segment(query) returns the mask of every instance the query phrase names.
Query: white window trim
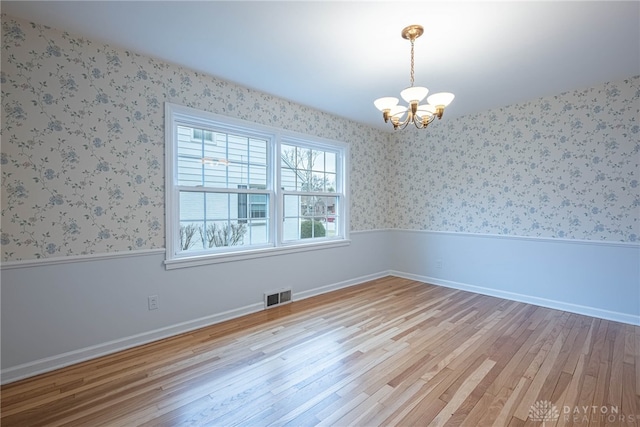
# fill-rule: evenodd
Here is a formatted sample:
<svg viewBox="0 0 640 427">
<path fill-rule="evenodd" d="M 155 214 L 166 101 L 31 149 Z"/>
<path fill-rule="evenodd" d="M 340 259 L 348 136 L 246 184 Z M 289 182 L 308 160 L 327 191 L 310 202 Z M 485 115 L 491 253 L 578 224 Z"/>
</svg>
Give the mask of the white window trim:
<svg viewBox="0 0 640 427">
<path fill-rule="evenodd" d="M 253 123 L 167 102 L 165 108 L 165 201 L 166 205 L 165 232 L 166 259 L 164 263 L 167 270 L 179 268 L 243 260 L 305 251 L 325 249 L 349 245 L 349 203 L 348 199 L 349 167 L 349 145 L 342 142 L 334 141 Z M 176 182 L 177 170 L 176 143 L 178 130 L 173 127 L 175 121 L 196 126 L 206 125 L 213 128 L 220 128 L 227 132 L 235 130 L 244 135 L 253 134 L 260 138 L 271 137 L 271 142 L 267 152 L 271 162 L 271 172 L 267 180 L 272 184 L 274 199 L 270 206 L 270 226 L 274 228 L 270 236 L 270 241 L 264 245 L 229 249 L 223 252 L 197 252 L 177 254 L 176 250 L 179 246 L 179 234 L 176 229 L 178 215 L 179 187 Z M 335 197 L 338 193 L 342 195 L 342 202 L 339 207 L 340 227 L 340 236 L 301 241 L 283 242 L 282 227 L 284 212 L 275 206 L 283 206 L 283 195 L 293 193 L 280 190 L 281 163 L 279 157 L 281 144 L 291 144 L 318 149 L 338 149 L 341 157 L 338 165 L 343 169 L 336 171 L 340 181 L 335 185 L 343 191 L 336 193 L 324 193 L 318 194 Z"/>
</svg>

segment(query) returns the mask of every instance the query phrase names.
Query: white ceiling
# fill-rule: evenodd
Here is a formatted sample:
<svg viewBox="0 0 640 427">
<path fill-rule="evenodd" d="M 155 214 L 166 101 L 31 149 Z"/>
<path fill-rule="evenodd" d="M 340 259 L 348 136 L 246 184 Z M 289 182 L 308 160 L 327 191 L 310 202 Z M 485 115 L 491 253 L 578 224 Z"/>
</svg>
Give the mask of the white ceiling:
<svg viewBox="0 0 640 427">
<path fill-rule="evenodd" d="M 543 2 L 428 1 L 416 2 L 380 1 L 375 2 L 337 1 L 308 2 L 244 1 L 2 1 L 1 6 L 4 13 L 178 64 L 305 105 L 386 130 L 391 126 L 382 124 L 381 114 L 373 105 L 373 100 L 382 96 L 397 96 L 409 83 L 410 43 L 399 36 L 402 28 L 411 24 L 421 24 L 426 33 L 415 42 L 415 85 L 428 87 L 431 92 L 450 91 L 457 96 L 445 113 L 445 118 L 480 112 L 488 109 L 640 74 L 640 1 Z"/>
</svg>

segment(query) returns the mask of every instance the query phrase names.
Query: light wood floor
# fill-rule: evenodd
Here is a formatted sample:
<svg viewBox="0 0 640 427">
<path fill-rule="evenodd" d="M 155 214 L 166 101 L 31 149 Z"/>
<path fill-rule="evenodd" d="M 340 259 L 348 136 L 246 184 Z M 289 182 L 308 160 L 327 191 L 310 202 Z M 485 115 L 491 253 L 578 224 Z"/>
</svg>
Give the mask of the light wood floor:
<svg viewBox="0 0 640 427">
<path fill-rule="evenodd" d="M 640 426 L 640 328 L 628 325 L 390 277 L 244 317 L 2 387 L 1 426 L 77 425 L 82 426 L 255 426 L 278 425 L 372 426 L 383 425 L 422 426 L 543 426 L 617 426 Z M 543 400 L 559 412 L 541 412 Z"/>
</svg>

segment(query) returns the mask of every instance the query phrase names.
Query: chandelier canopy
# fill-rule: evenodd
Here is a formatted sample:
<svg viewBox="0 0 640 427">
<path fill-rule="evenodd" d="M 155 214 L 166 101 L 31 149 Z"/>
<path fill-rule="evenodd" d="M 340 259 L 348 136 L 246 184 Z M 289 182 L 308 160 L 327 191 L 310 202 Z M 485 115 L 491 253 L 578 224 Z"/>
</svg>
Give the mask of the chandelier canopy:
<svg viewBox="0 0 640 427">
<path fill-rule="evenodd" d="M 374 101 L 374 105 L 383 113 L 383 118 L 386 124 L 389 120 L 395 129 L 404 129 L 411 121 L 419 129 L 425 128 L 436 118 L 441 119 L 445 108 L 451 103 L 454 98 L 452 93 L 444 92 L 436 93 L 429 96 L 426 104 L 420 104 L 428 94 L 428 88 L 414 85 L 414 41 L 423 34 L 424 30 L 422 26 L 418 25 L 410 25 L 402 30 L 401 34 L 403 38 L 409 40 L 411 44 L 411 53 L 410 86 L 402 91 L 400 95 L 408 104 L 408 106 L 399 105 L 399 99 L 395 97 L 383 97 Z"/>
</svg>

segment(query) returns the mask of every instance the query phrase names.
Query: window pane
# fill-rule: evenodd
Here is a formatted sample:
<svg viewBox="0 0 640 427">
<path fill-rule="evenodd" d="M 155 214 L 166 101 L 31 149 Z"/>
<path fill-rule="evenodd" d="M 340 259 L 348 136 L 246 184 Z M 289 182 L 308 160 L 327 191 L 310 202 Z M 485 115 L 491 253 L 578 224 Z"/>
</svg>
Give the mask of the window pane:
<svg viewBox="0 0 640 427">
<path fill-rule="evenodd" d="M 179 236 L 179 251 L 183 251 L 202 250 L 203 246 L 201 231 L 203 226 L 203 222 L 180 221 Z"/>
<path fill-rule="evenodd" d="M 286 169 L 282 168 L 281 171 L 281 185 L 284 190 L 291 191 L 296 190 L 296 175 L 294 170 L 290 169 Z"/>
<path fill-rule="evenodd" d="M 177 143 L 178 163 L 178 184 L 185 186 L 200 186 L 226 188 L 249 183 L 253 186 L 267 187 L 268 179 L 268 141 L 264 139 L 249 138 L 244 136 L 215 132 L 201 128 L 178 125 L 177 129 L 178 139 Z"/>
<path fill-rule="evenodd" d="M 320 150 L 315 150 L 287 145 L 281 145 L 281 186 L 288 191 L 315 192 L 336 192 L 336 165 L 337 157 L 335 152 L 331 152 Z"/>
<path fill-rule="evenodd" d="M 221 220 L 229 220 L 230 203 L 228 194 L 216 193 L 206 193 L 206 204 L 203 217 L 208 221 Z"/>
<path fill-rule="evenodd" d="M 267 185 L 267 170 L 266 166 L 251 165 L 249 169 L 249 180 L 250 188 L 257 189 L 265 189 Z"/>
<path fill-rule="evenodd" d="M 265 140 L 251 139 L 249 141 L 249 155 L 251 163 L 254 164 L 267 165 L 267 145 Z"/>
<path fill-rule="evenodd" d="M 326 187 L 325 191 L 328 192 L 336 192 L 336 174 L 332 173 L 328 173 L 326 174 L 325 175 L 325 183 Z"/>
<path fill-rule="evenodd" d="M 269 242 L 269 196 L 264 194 L 228 193 L 194 192 L 180 192 L 180 216 L 181 236 L 180 251 L 193 250 L 212 249 L 229 246 L 235 246 L 265 244 Z"/>
<path fill-rule="evenodd" d="M 324 197 L 301 195 L 286 195 L 284 199 L 284 210 L 283 237 L 285 241 L 312 238 L 321 238 L 335 236 L 337 228 L 338 220 L 336 213 L 337 209 L 338 197 Z"/>
<path fill-rule="evenodd" d="M 197 221 L 204 220 L 204 193 L 192 192 L 180 192 L 180 204 L 179 208 L 180 212 L 180 221 Z"/>
<path fill-rule="evenodd" d="M 206 140 L 202 148 L 203 150 L 204 157 L 218 162 L 222 162 L 226 161 L 226 149 L 224 143 L 220 143 L 208 142 Z"/>
<path fill-rule="evenodd" d="M 200 184 L 209 187 L 226 187 L 227 183 L 227 168 L 225 164 L 221 164 L 216 160 L 212 158 L 205 158 L 204 161 L 203 174 L 204 182 Z"/>
<path fill-rule="evenodd" d="M 205 248 L 216 248 L 234 246 L 239 246 L 249 244 L 249 239 L 246 238 L 247 232 L 247 224 L 236 221 L 215 221 L 207 223 L 204 229 Z"/>
<path fill-rule="evenodd" d="M 284 198 L 284 218 L 291 217 L 300 217 L 300 196 L 286 195 Z"/>
<path fill-rule="evenodd" d="M 313 219 L 309 220 L 303 220 L 300 225 L 300 239 L 315 238 L 321 238 L 326 237 L 326 230 L 322 221 Z"/>
<path fill-rule="evenodd" d="M 237 188 L 239 184 L 240 185 L 246 185 L 248 182 L 248 172 L 247 168 L 245 164 L 232 163 L 227 166 L 228 180 L 228 186 Z"/>
<path fill-rule="evenodd" d="M 326 190 L 326 183 L 325 176 L 323 173 L 313 172 L 312 177 L 312 185 L 310 191 L 321 192 L 325 192 Z"/>
<path fill-rule="evenodd" d="M 312 153 L 312 160 L 313 160 L 311 169 L 314 171 L 324 172 L 325 168 L 325 153 L 324 151 L 320 151 L 314 150 Z"/>
<path fill-rule="evenodd" d="M 300 219 L 296 217 L 292 218 L 285 218 L 283 224 L 283 241 L 289 241 L 296 240 L 300 239 Z"/>
<path fill-rule="evenodd" d="M 243 163 L 248 161 L 248 138 L 244 137 L 236 136 L 232 135 L 228 135 L 227 144 L 228 155 L 227 158 L 230 161 Z"/>
<path fill-rule="evenodd" d="M 203 164 L 201 158 L 178 157 L 178 185 L 185 186 L 195 186 L 202 185 L 202 174 Z"/>
<path fill-rule="evenodd" d="M 311 166 L 313 162 L 311 155 L 311 150 L 306 148 L 297 147 L 296 168 L 300 170 L 311 170 Z"/>
<path fill-rule="evenodd" d="M 281 167 L 285 168 L 296 169 L 296 160 L 295 162 L 296 152 L 295 147 L 285 144 L 281 144 Z"/>
<path fill-rule="evenodd" d="M 325 171 L 335 173 L 337 169 L 337 158 L 336 153 L 330 152 L 326 152 L 325 155 Z"/>
<path fill-rule="evenodd" d="M 251 243 L 255 245 L 258 244 L 264 244 L 268 243 L 269 239 L 268 234 L 269 232 L 268 221 L 264 220 L 253 220 L 248 222 L 248 231 L 249 229 Z"/>
<path fill-rule="evenodd" d="M 204 193 L 198 193 L 184 192 L 180 194 L 180 217 L 179 221 L 180 231 L 180 251 L 193 250 L 199 250 L 203 249 L 200 230 L 202 229 L 204 222 L 203 212 L 204 210 Z"/>
</svg>

